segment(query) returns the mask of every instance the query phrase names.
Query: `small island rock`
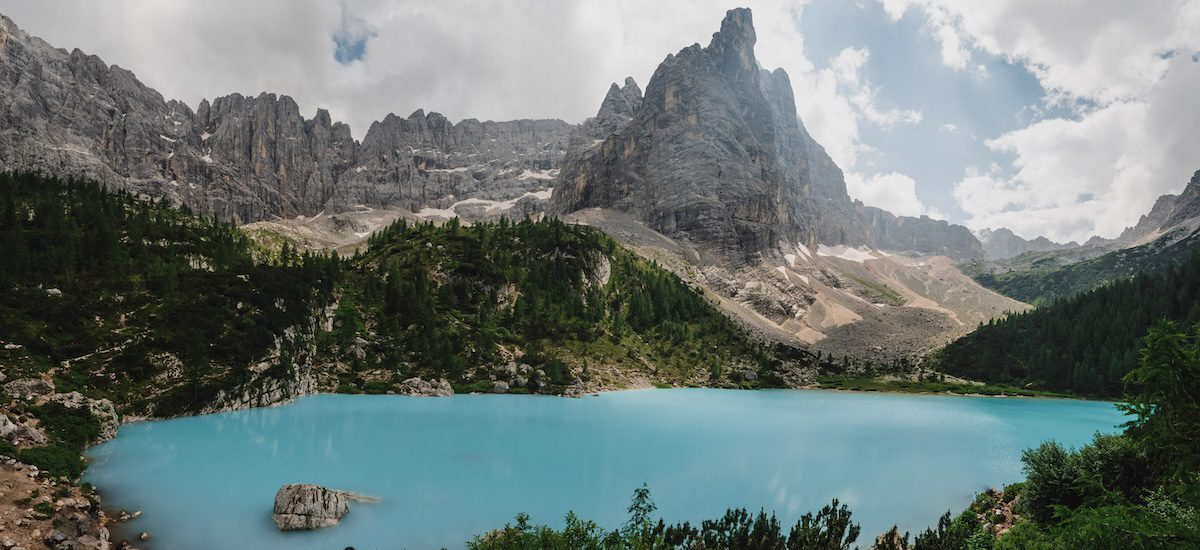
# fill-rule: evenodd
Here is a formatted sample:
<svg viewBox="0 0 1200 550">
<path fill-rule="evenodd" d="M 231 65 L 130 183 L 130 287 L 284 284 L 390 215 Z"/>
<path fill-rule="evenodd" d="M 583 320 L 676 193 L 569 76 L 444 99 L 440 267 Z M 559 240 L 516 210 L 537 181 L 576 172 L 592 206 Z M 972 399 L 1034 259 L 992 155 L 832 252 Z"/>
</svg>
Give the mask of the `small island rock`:
<svg viewBox="0 0 1200 550">
<path fill-rule="evenodd" d="M 272 519 L 280 530 L 308 530 L 334 526 L 349 512 L 348 499 L 346 493 L 310 484 L 289 484 L 283 486 L 276 494 Z"/>
<path fill-rule="evenodd" d="M 311 484 L 288 484 L 280 488 L 275 497 L 272 519 L 280 530 L 309 530 L 335 526 L 349 511 L 349 502 L 378 502 L 373 498 L 346 491 L 335 490 Z"/>
</svg>

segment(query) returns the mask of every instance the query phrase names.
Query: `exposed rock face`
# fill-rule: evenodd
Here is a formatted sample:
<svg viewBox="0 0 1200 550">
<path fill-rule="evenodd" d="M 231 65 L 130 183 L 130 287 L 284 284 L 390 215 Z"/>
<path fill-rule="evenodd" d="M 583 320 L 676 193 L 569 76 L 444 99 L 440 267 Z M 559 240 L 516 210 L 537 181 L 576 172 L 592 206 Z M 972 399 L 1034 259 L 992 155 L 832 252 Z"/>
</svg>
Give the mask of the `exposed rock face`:
<svg viewBox="0 0 1200 550">
<path fill-rule="evenodd" d="M 1027 240 L 1015 234 L 1007 228 L 994 229 L 996 230 L 986 229 L 980 232 L 979 239 L 982 244 L 986 259 L 991 260 L 1001 260 L 1014 257 L 1027 252 L 1037 252 L 1068 249 L 1081 246 L 1075 242 L 1060 244 L 1040 236 L 1031 240 Z"/>
<path fill-rule="evenodd" d="M 200 413 L 205 414 L 226 411 L 241 410 L 258 407 L 268 407 L 288 403 L 297 398 L 317 392 L 315 379 L 307 365 L 297 365 L 291 373 L 289 378 L 275 378 L 256 373 L 249 381 L 230 392 L 221 391 Z"/>
<path fill-rule="evenodd" d="M 288 484 L 280 488 L 275 498 L 272 518 L 279 530 L 309 530 L 335 526 L 349 511 L 349 501 L 369 501 L 369 499 L 344 491 L 333 490 L 310 484 Z"/>
<path fill-rule="evenodd" d="M 0 412 L 0 440 L 6 441 L 12 444 L 20 446 L 37 446 L 46 444 L 48 440 L 44 432 L 39 428 L 28 422 L 18 422 L 10 419 L 8 415 Z"/>
<path fill-rule="evenodd" d="M 11 381 L 4 385 L 5 393 L 14 398 L 20 400 L 29 400 L 52 395 L 55 390 L 55 386 L 50 382 L 37 378 L 25 378 Z"/>
<path fill-rule="evenodd" d="M 101 432 L 99 436 L 99 442 L 107 441 L 115 437 L 119 426 L 119 418 L 111 401 L 107 399 L 95 399 L 84 396 L 78 392 L 57 393 L 53 383 L 37 378 L 27 378 L 10 381 L 4 387 L 5 393 L 15 399 L 36 404 L 55 403 L 70 409 L 86 408 L 90 414 L 99 419 L 101 423 Z M 38 442 L 38 438 L 26 432 L 26 437 L 34 437 L 28 440 L 37 444 L 45 443 L 44 435 Z"/>
<path fill-rule="evenodd" d="M 1134 227 L 1128 228 L 1115 240 L 1122 243 L 1135 243 L 1148 237 L 1153 237 L 1168 229 L 1200 219 L 1200 169 L 1193 176 L 1183 191 L 1178 195 L 1169 194 L 1160 196 L 1149 213 L 1142 216 Z"/>
<path fill-rule="evenodd" d="M 1164 226 L 1169 227 L 1200 218 L 1200 170 L 1197 170 L 1194 174 L 1182 193 L 1175 199 L 1172 211 Z"/>
<path fill-rule="evenodd" d="M 120 422 L 113 403 L 107 399 L 94 399 L 86 397 L 78 392 L 56 393 L 48 401 L 73 409 L 87 408 L 90 414 L 101 420 L 101 431 L 97 442 L 107 441 L 116 437 Z"/>
<path fill-rule="evenodd" d="M 449 382 L 443 378 L 430 381 L 426 381 L 418 377 L 415 377 L 404 380 L 401 387 L 402 391 L 397 393 L 405 395 L 417 396 L 444 397 L 452 396 L 454 392 Z"/>
<path fill-rule="evenodd" d="M 725 258 L 742 259 L 781 240 L 815 242 L 815 233 L 802 234 L 805 227 L 783 222 L 797 213 L 786 200 L 788 182 L 776 141 L 776 126 L 786 121 L 778 120 L 763 88 L 753 49 L 756 38 L 748 9 L 731 10 L 706 49 L 696 44 L 666 58 L 653 75 L 640 106 L 622 129 L 608 136 L 594 135 L 598 141 L 564 166 L 554 197 L 554 210 L 563 213 L 589 207 L 606 207 L 630 212 L 666 235 L 705 244 L 705 249 Z M 611 90 L 596 119 L 607 122 L 617 118 L 611 110 L 615 90 Z M 791 126 L 798 129 L 797 119 L 791 119 Z"/>
<path fill-rule="evenodd" d="M 784 245 L 849 244 L 899 248 L 925 254 L 946 252 L 957 258 L 982 257 L 980 245 L 966 229 L 925 219 L 897 218 L 881 210 L 860 208 L 847 194 L 843 174 L 798 121 L 790 79 L 783 70 L 760 71 L 753 50 L 756 38 L 749 9 L 730 10 L 708 46 L 693 45 L 667 57 L 654 73 L 639 103 L 634 82 L 627 80 L 624 88 L 613 85 L 596 117 L 583 125 L 572 141 L 553 196 L 553 212 L 564 214 L 593 206 L 627 212 L 672 239 L 695 244 L 700 252 L 734 264 L 756 261 L 760 253 Z"/>
<path fill-rule="evenodd" d="M 871 207 L 864 207 L 861 212 L 865 221 L 868 241 L 875 247 L 887 250 L 918 255 L 925 254 L 943 255 L 958 261 L 983 258 L 985 254 L 984 247 L 966 227 L 950 224 L 943 220 L 936 220 L 923 216 L 919 218 L 903 216 L 896 216 L 882 209 Z"/>
<path fill-rule="evenodd" d="M 67 53 L 21 31 L 10 19 L 0 18 L 0 170 L 42 170 L 51 174 L 85 176 L 112 186 L 185 204 L 197 211 L 240 223 L 347 209 L 357 204 L 415 209 L 429 205 L 441 207 L 469 197 L 504 201 L 547 188 L 566 147 L 572 125 L 557 120 L 482 122 L 470 119 L 453 124 L 440 114 L 418 111 L 406 119 L 391 115 L 373 125 L 361 144 L 355 142 L 347 125 L 334 121 L 324 109 L 306 120 L 291 97 L 265 93 L 252 98 L 236 94 L 202 102 L 194 112 L 182 102 L 165 100 L 158 92 L 142 84 L 131 72 L 77 50 Z"/>
</svg>

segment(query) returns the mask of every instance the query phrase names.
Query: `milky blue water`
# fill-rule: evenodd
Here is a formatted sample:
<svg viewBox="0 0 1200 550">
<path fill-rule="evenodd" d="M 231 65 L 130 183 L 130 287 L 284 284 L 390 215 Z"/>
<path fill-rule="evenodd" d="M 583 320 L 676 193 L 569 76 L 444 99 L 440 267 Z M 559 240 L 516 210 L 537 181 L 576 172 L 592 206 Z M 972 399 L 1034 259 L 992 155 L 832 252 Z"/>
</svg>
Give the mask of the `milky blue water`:
<svg viewBox="0 0 1200 550">
<path fill-rule="evenodd" d="M 153 534 L 150 549 L 327 549 L 461 548 L 472 536 L 503 525 L 523 510 L 536 521 L 559 525 L 569 509 L 610 529 L 623 523 L 631 491 L 647 481 L 661 514 L 670 522 L 718 517 L 730 506 L 777 511 L 785 525 L 837 497 L 850 505 L 867 541 L 894 523 L 911 532 L 925 528 L 947 510 L 960 511 L 977 491 L 1021 479 L 1020 451 L 1050 438 L 1077 447 L 1098 431 L 1112 432 L 1123 419 L 1111 404 L 1070 400 L 983 398 L 814 391 L 754 391 L 682 389 L 617 392 L 579 399 L 502 395 L 463 395 L 450 398 L 321 395 L 303 398 L 288 406 L 130 425 L 113 441 L 89 450 L 92 463 L 85 478 L 101 490 L 108 505 L 146 512 L 126 528 Z M 269 519 L 274 495 L 282 483 L 314 483 L 380 497 L 379 505 L 356 504 L 339 526 L 315 532 L 279 533 Z"/>
</svg>

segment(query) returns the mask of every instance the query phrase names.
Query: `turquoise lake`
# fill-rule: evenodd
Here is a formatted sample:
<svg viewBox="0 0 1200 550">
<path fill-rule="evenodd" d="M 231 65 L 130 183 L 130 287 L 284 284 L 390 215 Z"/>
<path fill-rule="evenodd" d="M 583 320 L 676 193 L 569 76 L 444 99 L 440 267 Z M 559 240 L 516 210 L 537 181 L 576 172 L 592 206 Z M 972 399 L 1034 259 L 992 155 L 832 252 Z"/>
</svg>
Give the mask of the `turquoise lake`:
<svg viewBox="0 0 1200 550">
<path fill-rule="evenodd" d="M 1069 400 L 990 398 L 813 391 L 757 391 L 674 389 L 616 392 L 578 399 L 504 395 L 461 395 L 448 398 L 323 395 L 305 397 L 287 406 L 123 426 L 117 439 L 89 450 L 92 461 L 85 478 L 100 489 L 108 506 L 145 512 L 124 529 L 152 533 L 149 549 L 392 549 L 461 548 L 472 536 L 503 525 L 519 512 L 529 512 L 534 522 L 559 526 L 570 509 L 608 529 L 621 525 L 633 490 L 646 481 L 661 514 L 668 522 L 719 517 L 727 507 L 775 510 L 785 527 L 837 497 L 850 506 L 866 544 L 892 524 L 914 532 L 934 523 L 947 509 L 958 513 L 978 491 L 1022 479 L 1020 451 L 1050 438 L 1075 447 L 1088 441 L 1096 431 L 1115 432 L 1123 418 L 1111 403 Z M 315 532 L 278 533 L 270 518 L 274 494 L 283 483 L 313 483 L 379 497 L 380 504 L 354 504 L 339 526 Z"/>
</svg>

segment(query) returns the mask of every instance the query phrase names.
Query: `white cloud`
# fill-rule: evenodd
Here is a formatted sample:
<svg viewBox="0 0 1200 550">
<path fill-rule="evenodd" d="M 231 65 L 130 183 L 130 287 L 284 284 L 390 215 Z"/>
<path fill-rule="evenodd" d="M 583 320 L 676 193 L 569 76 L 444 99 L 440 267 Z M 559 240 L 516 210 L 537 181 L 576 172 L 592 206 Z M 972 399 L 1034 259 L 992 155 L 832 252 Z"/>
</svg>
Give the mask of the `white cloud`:
<svg viewBox="0 0 1200 550">
<path fill-rule="evenodd" d="M 945 133 L 950 134 L 957 133 L 959 129 L 957 125 L 953 123 L 946 123 L 939 127 L 939 133 Z"/>
<path fill-rule="evenodd" d="M 1185 57 L 1172 58 L 1167 74 L 1138 101 L 1115 102 L 1072 119 L 1062 118 L 1043 120 L 986 142 L 996 152 L 1012 156 L 1012 175 L 1004 178 L 997 167 L 985 174 L 971 173 L 955 186 L 954 198 L 970 218 L 967 223 L 971 228 L 1008 227 L 1024 237 L 1043 235 L 1055 240 L 1084 240 L 1095 233 L 1111 239 L 1149 210 L 1159 195 L 1180 190 L 1200 164 L 1200 135 L 1191 129 L 1192 121 L 1200 120 L 1200 103 L 1194 100 L 1195 90 L 1200 89 L 1200 65 Z"/>
<path fill-rule="evenodd" d="M 1190 126 L 1200 115 L 1194 96 L 1200 84 L 1200 65 L 1191 58 L 1200 48 L 1200 0 L 1163 0 L 1152 5 L 1118 0 L 999 0 L 983 2 L 952 0 L 880 0 L 893 20 L 917 9 L 926 19 L 926 28 L 941 45 L 943 63 L 958 70 L 968 66 L 977 54 L 994 55 L 1025 66 L 1039 81 L 1046 93 L 1042 105 L 1029 105 L 1035 122 L 985 142 L 994 152 L 1011 160 L 1007 170 L 970 171 L 954 188 L 954 196 L 972 228 L 1007 227 L 1026 237 L 1042 235 L 1058 240 L 1085 239 L 1095 234 L 1111 238 L 1146 213 L 1160 194 L 1179 191 L 1200 163 L 1200 140 Z M 1070 115 L 1045 120 L 1047 107 L 1066 104 L 1074 108 Z"/>
<path fill-rule="evenodd" d="M 1105 103 L 1137 97 L 1165 73 L 1168 63 L 1166 54 L 1181 51 L 1187 56 L 1196 49 L 1200 26 L 1200 3 L 1195 0 L 1160 0 L 1152 4 L 1122 0 L 995 0 L 984 2 L 965 0 L 881 0 L 886 11 L 896 20 L 910 9 L 918 9 L 925 15 L 930 32 L 941 45 L 943 63 L 957 69 L 965 68 L 973 57 L 968 46 L 1024 64 L 1034 73 L 1052 96 L 1070 99 L 1080 98 Z"/>
<path fill-rule="evenodd" d="M 841 91 L 850 101 L 860 115 L 868 121 L 885 128 L 890 128 L 898 124 L 918 124 L 923 116 L 919 111 L 895 109 L 882 109 L 878 106 L 877 92 L 860 73 L 869 60 L 869 51 L 865 48 L 855 48 L 851 47 L 843 50 L 830 61 L 830 69 Z"/>
<path fill-rule="evenodd" d="M 928 208 L 917 197 L 915 180 L 907 175 L 895 172 L 889 172 L 866 177 L 853 173 L 847 173 L 846 181 L 849 194 L 869 205 L 885 209 L 897 215 L 914 216 L 926 215 L 935 218 L 944 218 L 939 212 Z"/>
</svg>

